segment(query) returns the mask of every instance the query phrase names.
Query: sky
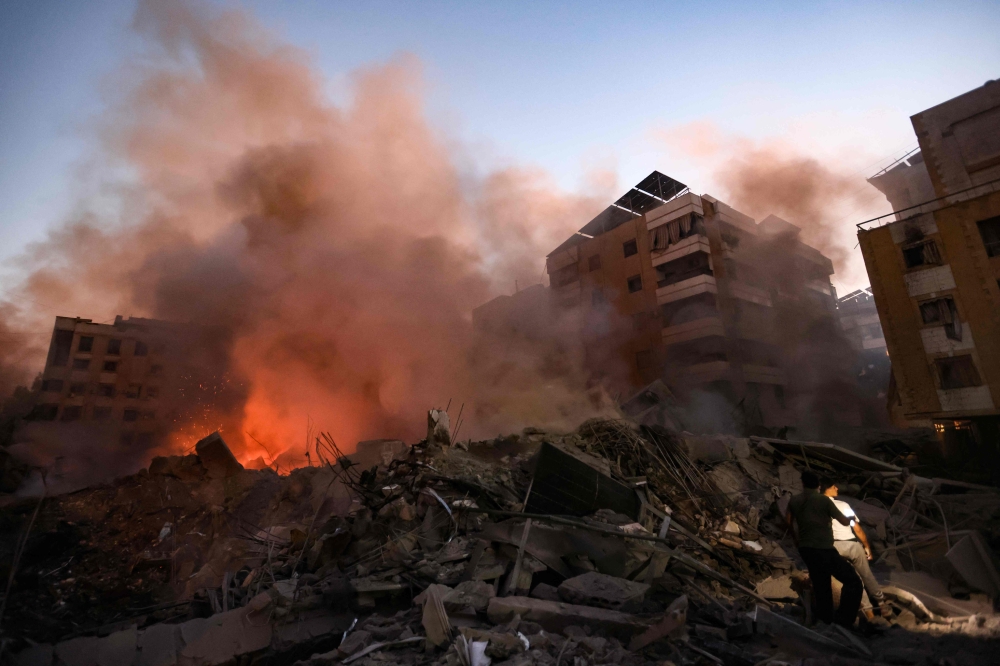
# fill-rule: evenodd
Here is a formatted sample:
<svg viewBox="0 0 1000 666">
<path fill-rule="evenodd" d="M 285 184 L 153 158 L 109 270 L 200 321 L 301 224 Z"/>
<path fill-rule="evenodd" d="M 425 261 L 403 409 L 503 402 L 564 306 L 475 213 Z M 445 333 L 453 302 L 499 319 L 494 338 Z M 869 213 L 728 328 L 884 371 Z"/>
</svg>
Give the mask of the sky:
<svg viewBox="0 0 1000 666">
<path fill-rule="evenodd" d="M 666 148 L 659 132 L 698 122 L 751 141 L 780 140 L 802 152 L 872 173 L 916 144 L 908 117 L 1000 76 L 1000 2 L 667 3 L 435 2 L 342 1 L 237 2 L 285 40 L 311 53 L 335 102 L 349 95 L 352 72 L 409 52 L 422 62 L 428 111 L 433 125 L 461 146 L 474 172 L 510 165 L 540 166 L 568 191 L 584 191 L 592 169 L 612 169 L 622 190 L 656 168 L 688 184 L 697 192 L 712 191 L 714 165 Z M 16 268 L 17 256 L 67 217 L 79 195 L 94 140 L 93 125 L 115 85 L 115 71 L 137 51 L 130 28 L 133 0 L 7 0 L 0 4 L 0 293 Z"/>
</svg>

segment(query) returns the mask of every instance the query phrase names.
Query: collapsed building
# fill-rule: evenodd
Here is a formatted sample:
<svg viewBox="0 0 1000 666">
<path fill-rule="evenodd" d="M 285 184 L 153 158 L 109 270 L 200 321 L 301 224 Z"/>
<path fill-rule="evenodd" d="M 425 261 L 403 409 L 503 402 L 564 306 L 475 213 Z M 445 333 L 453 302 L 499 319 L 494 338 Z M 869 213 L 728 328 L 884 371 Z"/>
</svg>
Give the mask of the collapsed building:
<svg viewBox="0 0 1000 666">
<path fill-rule="evenodd" d="M 892 365 L 890 407 L 897 423 L 933 426 L 941 438 L 945 453 L 954 459 L 966 458 L 970 468 L 997 479 L 1000 472 L 997 444 L 1000 440 L 1000 317 L 1000 109 L 1000 82 L 992 82 L 911 117 L 920 148 L 868 181 L 885 194 L 894 212 L 859 224 L 858 235 Z"/>
<path fill-rule="evenodd" d="M 829 279 L 834 270 L 829 258 L 800 240 L 800 228 L 772 214 L 759 223 L 712 196 L 693 194 L 685 184 L 654 171 L 548 255 L 547 266 L 554 306 L 575 313 L 590 369 L 624 394 L 659 378 L 683 396 L 697 392 L 722 397 L 714 416 L 731 417 L 737 429 L 748 432 L 803 428 L 815 435 L 842 425 L 860 425 L 860 411 L 848 361 L 853 352 L 836 319 L 836 293 Z"/>
<path fill-rule="evenodd" d="M 8 498 L 0 512 L 0 572 L 9 583 L 0 609 L 0 660 L 24 666 L 291 664 L 525 666 L 529 664 L 730 665 L 991 664 L 1000 623 L 992 603 L 1000 597 L 1000 578 L 991 553 L 1000 494 L 993 488 L 914 474 L 894 461 L 872 458 L 831 445 L 756 437 L 695 436 L 617 419 L 587 421 L 570 433 L 531 429 L 490 440 L 455 442 L 445 410 L 431 410 L 426 439 L 412 445 L 391 439 L 358 443 L 357 453 L 343 455 L 333 438 L 322 432 L 314 441 L 315 464 L 281 476 L 271 469 L 244 470 L 217 433 L 200 440 L 191 455 L 159 457 L 140 473 L 100 486 L 51 498 Z M 810 588 L 782 514 L 805 469 L 835 476 L 865 529 L 879 559 L 872 564 L 889 603 L 864 633 L 814 623 Z"/>
</svg>

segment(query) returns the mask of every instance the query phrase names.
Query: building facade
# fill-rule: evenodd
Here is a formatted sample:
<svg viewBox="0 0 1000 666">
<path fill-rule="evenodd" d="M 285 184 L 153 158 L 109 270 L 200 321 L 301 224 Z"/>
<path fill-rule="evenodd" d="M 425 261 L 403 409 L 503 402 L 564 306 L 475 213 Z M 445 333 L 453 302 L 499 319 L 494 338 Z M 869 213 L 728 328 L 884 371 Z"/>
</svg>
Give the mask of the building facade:
<svg viewBox="0 0 1000 666">
<path fill-rule="evenodd" d="M 799 240 L 799 228 L 773 215 L 759 222 L 711 196 L 692 194 L 685 185 L 655 171 L 547 256 L 547 270 L 556 306 L 579 310 L 583 338 L 592 370 L 624 392 L 662 377 L 678 393 L 707 392 L 723 397 L 732 410 L 733 420 L 745 430 L 800 424 L 802 412 L 810 410 L 815 387 L 830 376 L 822 368 L 837 366 L 836 345 L 844 342 L 835 319 L 835 293 L 829 279 L 834 270 L 828 257 Z M 815 373 L 796 373 L 792 366 L 806 362 L 822 369 Z"/>
<path fill-rule="evenodd" d="M 37 402 L 30 418 L 34 426 L 45 428 L 49 424 L 73 424 L 74 429 L 81 432 L 85 428 L 102 436 L 117 438 L 122 445 L 149 446 L 173 428 L 180 417 L 179 408 L 190 388 L 192 370 L 180 360 L 178 351 L 191 335 L 187 327 L 156 320 L 117 316 L 113 324 L 94 323 L 91 319 L 56 317 Z"/>
<path fill-rule="evenodd" d="M 1000 81 L 988 84 L 911 117 L 921 151 L 868 181 L 885 194 L 895 212 L 859 225 L 859 239 L 892 365 L 891 411 L 899 421 L 935 426 L 948 453 L 971 447 L 996 447 L 1000 439 L 998 425 L 1000 388 L 1000 155 Z"/>
<path fill-rule="evenodd" d="M 837 302 L 837 315 L 843 332 L 856 354 L 854 372 L 863 406 L 863 421 L 865 425 L 884 426 L 890 424 L 885 407 L 890 385 L 891 364 L 874 297 L 870 287 L 861 289 L 839 298 Z"/>
</svg>

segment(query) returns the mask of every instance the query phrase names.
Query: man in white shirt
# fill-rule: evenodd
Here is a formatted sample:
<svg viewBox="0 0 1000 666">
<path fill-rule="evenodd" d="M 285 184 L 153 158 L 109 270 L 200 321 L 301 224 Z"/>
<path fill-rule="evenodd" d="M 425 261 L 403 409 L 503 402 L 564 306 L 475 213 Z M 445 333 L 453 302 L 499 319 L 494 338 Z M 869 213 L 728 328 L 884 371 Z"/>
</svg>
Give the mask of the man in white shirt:
<svg viewBox="0 0 1000 666">
<path fill-rule="evenodd" d="M 838 489 L 836 483 L 828 479 L 822 479 L 820 489 L 823 494 L 830 498 L 843 515 L 851 519 L 850 526 L 845 526 L 833 520 L 833 529 L 834 547 L 844 559 L 851 563 L 861 580 L 872 604 L 875 609 L 880 609 L 884 601 L 884 594 L 870 569 L 869 562 L 872 558 L 870 545 L 855 513 L 848 503 L 837 499 Z"/>
</svg>

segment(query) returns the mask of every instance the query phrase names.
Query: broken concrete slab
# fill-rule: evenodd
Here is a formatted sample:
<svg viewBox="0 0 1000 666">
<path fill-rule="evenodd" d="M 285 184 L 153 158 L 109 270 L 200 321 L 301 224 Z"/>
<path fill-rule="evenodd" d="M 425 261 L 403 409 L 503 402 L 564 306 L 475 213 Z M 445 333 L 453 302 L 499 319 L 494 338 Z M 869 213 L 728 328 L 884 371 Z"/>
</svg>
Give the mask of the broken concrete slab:
<svg viewBox="0 0 1000 666">
<path fill-rule="evenodd" d="M 429 445 L 436 445 L 449 448 L 451 444 L 450 425 L 449 415 L 446 411 L 437 409 L 432 409 L 428 411 L 427 427 L 427 441 Z"/>
<path fill-rule="evenodd" d="M 164 624 L 156 624 L 142 631 L 138 637 L 137 644 L 139 652 L 136 666 L 173 666 L 177 661 L 177 652 L 180 638 L 178 625 Z"/>
<path fill-rule="evenodd" d="M 791 576 L 787 575 L 780 576 L 771 576 L 757 583 L 755 590 L 759 595 L 769 600 L 794 599 L 798 599 L 799 596 L 793 587 L 793 582 Z"/>
<path fill-rule="evenodd" d="M 192 621 L 182 625 L 181 631 L 186 643 L 178 658 L 179 666 L 220 666 L 242 655 L 264 650 L 270 646 L 272 639 L 272 624 L 264 618 L 253 616 L 245 607 L 235 610 L 217 614 L 208 618 Z M 185 628 L 196 621 L 199 625 L 186 632 Z"/>
<path fill-rule="evenodd" d="M 493 586 L 483 581 L 466 581 L 459 584 L 456 588 L 445 595 L 442 601 L 447 612 L 458 612 L 472 606 L 477 612 L 484 612 L 488 606 L 489 600 L 496 595 Z"/>
<path fill-rule="evenodd" d="M 558 447 L 548 442 L 543 442 L 536 457 L 533 473 L 532 491 L 528 497 L 526 513 L 571 515 L 578 516 L 589 515 L 601 509 L 609 509 L 634 519 L 638 516 L 640 501 L 633 489 L 611 478 L 609 474 L 580 459 L 585 453 L 570 450 L 571 447 Z"/>
<path fill-rule="evenodd" d="M 226 478 L 234 475 L 244 470 L 243 466 L 238 462 L 218 431 L 217 431 L 198 441 L 195 447 L 196 454 L 211 478 Z"/>
<path fill-rule="evenodd" d="M 137 627 L 134 625 L 125 630 L 113 633 L 101 640 L 98 651 L 98 662 L 103 666 L 131 666 L 135 659 L 137 647 L 138 632 Z"/>
<path fill-rule="evenodd" d="M 490 600 L 487 612 L 488 619 L 495 624 L 501 624 L 509 622 L 519 615 L 522 620 L 536 623 L 547 631 L 560 633 L 570 626 L 588 626 L 623 640 L 627 640 L 648 628 L 648 622 L 633 615 L 617 611 L 549 601 L 527 597 L 512 596 L 510 597 L 496 597 Z"/>
<path fill-rule="evenodd" d="M 993 599 L 1000 597 L 1000 576 L 994 563 L 995 556 L 980 534 L 974 531 L 966 535 L 948 550 L 945 556 L 967 583 L 973 588 L 986 593 Z"/>
<path fill-rule="evenodd" d="M 430 585 L 424 593 L 422 624 L 426 633 L 427 641 L 432 645 L 437 647 L 451 641 L 452 628 L 442 600 L 444 594 L 442 588 L 447 590 L 446 586 Z"/>
<path fill-rule="evenodd" d="M 544 583 L 540 583 L 531 590 L 529 597 L 545 600 L 558 602 L 561 601 L 557 588 L 551 585 Z"/>
<path fill-rule="evenodd" d="M 589 572 L 564 581 L 559 587 L 557 592 L 562 600 L 569 603 L 630 612 L 638 611 L 650 586 L 596 572 Z"/>
<path fill-rule="evenodd" d="M 99 657 L 101 639 L 96 637 L 81 637 L 58 643 L 54 648 L 55 663 L 66 666 L 100 666 Z"/>
<path fill-rule="evenodd" d="M 40 644 L 28 648 L 13 656 L 13 664 L 16 666 L 51 666 L 54 655 L 54 650 L 52 645 L 46 644 Z"/>
</svg>

